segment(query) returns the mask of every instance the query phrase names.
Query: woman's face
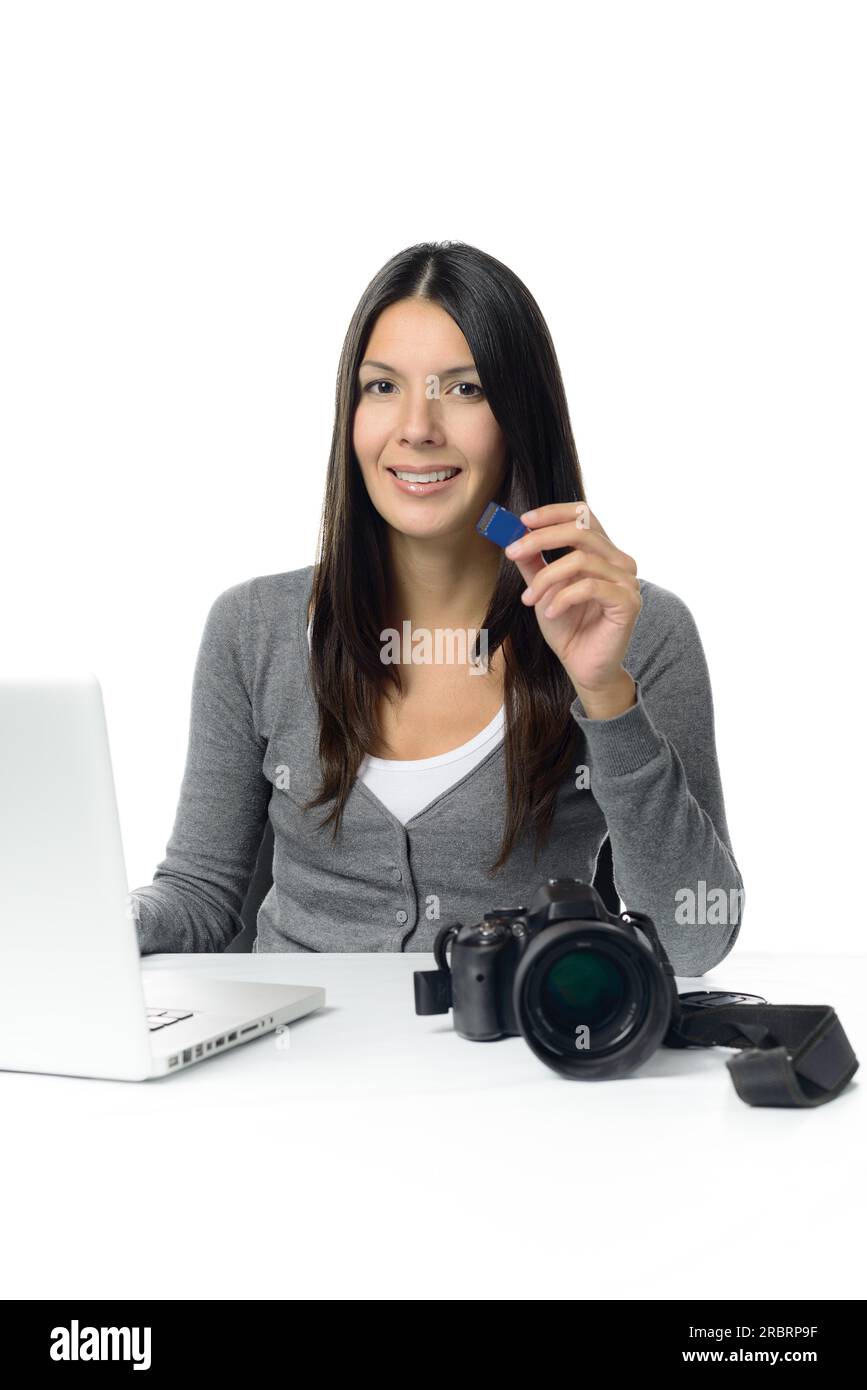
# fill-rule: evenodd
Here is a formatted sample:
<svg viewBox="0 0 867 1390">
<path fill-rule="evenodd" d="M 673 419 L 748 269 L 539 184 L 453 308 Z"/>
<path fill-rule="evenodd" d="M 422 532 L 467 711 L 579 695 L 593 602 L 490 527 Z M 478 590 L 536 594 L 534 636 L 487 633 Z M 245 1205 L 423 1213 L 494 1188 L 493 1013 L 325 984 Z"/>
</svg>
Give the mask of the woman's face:
<svg viewBox="0 0 867 1390">
<path fill-rule="evenodd" d="M 403 534 L 419 538 L 455 536 L 473 527 L 500 488 L 506 468 L 506 441 L 485 398 L 467 341 L 454 320 L 438 304 L 409 298 L 389 306 L 377 318 L 359 372 L 359 398 L 354 420 L 353 443 L 370 499 L 387 523 Z M 447 474 L 445 481 L 424 482 L 432 473 Z"/>
</svg>

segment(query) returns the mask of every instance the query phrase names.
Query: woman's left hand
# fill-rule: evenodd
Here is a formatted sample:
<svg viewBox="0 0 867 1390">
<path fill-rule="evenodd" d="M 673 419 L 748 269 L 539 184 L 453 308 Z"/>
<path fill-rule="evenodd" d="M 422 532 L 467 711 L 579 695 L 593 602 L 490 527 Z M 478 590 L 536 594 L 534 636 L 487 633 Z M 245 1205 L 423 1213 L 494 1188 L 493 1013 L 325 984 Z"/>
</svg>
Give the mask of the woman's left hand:
<svg viewBox="0 0 867 1390">
<path fill-rule="evenodd" d="M 522 595 L 523 602 L 534 607 L 542 634 L 565 668 L 590 718 L 612 718 L 635 704 L 635 684 L 622 665 L 642 603 L 635 560 L 614 545 L 586 502 L 552 503 L 522 514 L 521 519 L 529 532 L 507 547 L 504 554 L 515 561 L 528 587 Z M 546 565 L 542 552 L 570 547 L 571 552 Z"/>
</svg>

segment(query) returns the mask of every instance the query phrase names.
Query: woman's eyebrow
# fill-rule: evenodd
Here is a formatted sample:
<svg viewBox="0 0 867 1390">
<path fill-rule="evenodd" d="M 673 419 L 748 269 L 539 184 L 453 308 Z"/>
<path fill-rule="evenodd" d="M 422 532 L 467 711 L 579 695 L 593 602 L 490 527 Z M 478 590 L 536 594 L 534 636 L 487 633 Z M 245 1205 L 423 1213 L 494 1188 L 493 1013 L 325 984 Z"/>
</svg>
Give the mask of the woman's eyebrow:
<svg viewBox="0 0 867 1390">
<path fill-rule="evenodd" d="M 474 363 L 452 367 L 437 374 L 441 379 L 470 372 L 477 372 Z M 360 364 L 359 371 L 366 366 L 387 371 L 396 376 L 402 375 L 395 368 L 381 361 L 367 359 Z"/>
</svg>

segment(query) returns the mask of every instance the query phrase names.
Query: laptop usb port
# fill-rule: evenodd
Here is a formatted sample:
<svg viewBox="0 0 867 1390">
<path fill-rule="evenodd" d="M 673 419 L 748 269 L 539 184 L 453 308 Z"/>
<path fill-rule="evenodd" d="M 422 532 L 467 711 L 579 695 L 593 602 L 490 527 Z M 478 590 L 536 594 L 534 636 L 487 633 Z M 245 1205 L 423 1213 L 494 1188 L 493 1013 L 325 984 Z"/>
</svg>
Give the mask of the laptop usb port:
<svg viewBox="0 0 867 1390">
<path fill-rule="evenodd" d="M 183 1060 L 186 1063 L 190 1062 L 192 1058 L 192 1053 L 191 1049 L 185 1049 L 182 1054 Z"/>
<path fill-rule="evenodd" d="M 236 1030 L 228 1035 L 227 1041 L 231 1042 L 236 1040 L 238 1035 Z"/>
<path fill-rule="evenodd" d="M 219 1047 L 223 1046 L 225 1041 L 225 1037 L 221 1037 L 217 1039 L 216 1038 L 214 1046 Z"/>
<path fill-rule="evenodd" d="M 198 1044 L 195 1049 L 195 1054 L 196 1058 L 202 1057 L 203 1053 L 203 1044 Z"/>
</svg>

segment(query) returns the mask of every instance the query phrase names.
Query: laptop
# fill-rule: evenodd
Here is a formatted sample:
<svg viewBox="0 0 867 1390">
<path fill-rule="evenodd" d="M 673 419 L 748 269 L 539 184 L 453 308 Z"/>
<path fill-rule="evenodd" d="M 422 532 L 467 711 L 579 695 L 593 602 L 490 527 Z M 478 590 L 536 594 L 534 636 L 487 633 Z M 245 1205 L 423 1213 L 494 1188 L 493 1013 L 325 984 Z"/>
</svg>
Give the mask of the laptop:
<svg viewBox="0 0 867 1390">
<path fill-rule="evenodd" d="M 253 1040 L 324 1006 L 323 987 L 227 981 L 169 969 L 143 972 L 128 890 L 101 687 L 95 676 L 87 674 L 0 678 L 0 1069 L 136 1081 L 172 1074 Z"/>
</svg>

